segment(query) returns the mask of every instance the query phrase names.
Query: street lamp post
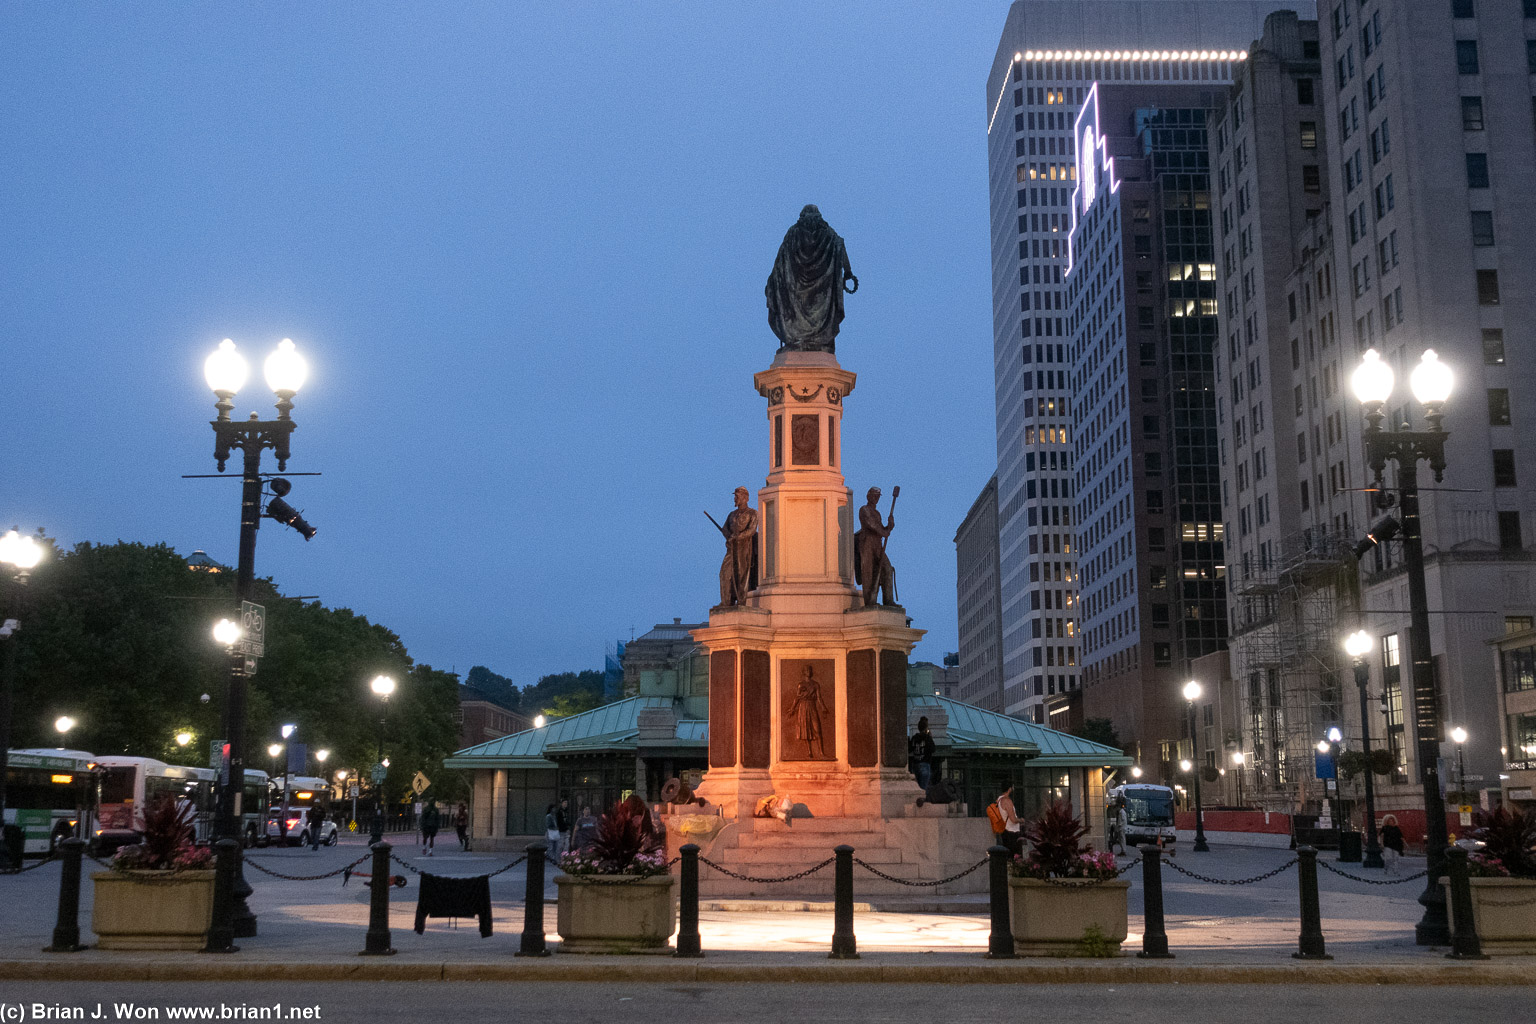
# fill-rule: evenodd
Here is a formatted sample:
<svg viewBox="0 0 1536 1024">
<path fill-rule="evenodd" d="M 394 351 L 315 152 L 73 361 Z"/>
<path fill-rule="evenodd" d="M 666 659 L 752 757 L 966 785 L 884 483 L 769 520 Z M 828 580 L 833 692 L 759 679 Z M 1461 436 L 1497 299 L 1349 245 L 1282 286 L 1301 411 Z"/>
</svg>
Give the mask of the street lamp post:
<svg viewBox="0 0 1536 1024">
<path fill-rule="evenodd" d="M 233 399 L 248 377 L 248 365 L 227 338 L 205 362 L 205 379 L 216 396 L 217 419 L 210 422 L 216 436 L 215 459 L 221 473 L 235 448 L 243 454 L 239 554 L 234 595 L 237 602 L 249 601 L 255 594 L 255 551 L 262 504 L 261 454 L 271 447 L 282 471 L 290 455 L 290 436 L 296 425 L 291 418 L 292 399 L 307 377 L 307 367 L 291 341 L 285 338 L 264 362 L 264 377 L 277 397 L 277 419 L 262 421 L 255 412 L 245 421 L 232 420 Z M 244 779 L 247 662 L 244 653 L 230 648 L 229 675 L 221 725 L 228 750 L 220 774 L 214 826 L 215 838 L 239 839 L 240 802 Z M 230 922 L 215 922 L 214 929 L 240 937 L 256 936 L 257 923 L 246 902 L 252 890 L 244 877 L 242 859 L 237 851 L 236 882 L 232 900 L 215 901 L 214 906 L 233 906 Z"/>
<path fill-rule="evenodd" d="M 395 681 L 387 676 L 381 675 L 374 678 L 370 684 L 372 690 L 381 700 L 381 708 L 378 738 L 378 753 L 377 762 L 374 772 L 376 807 L 370 838 L 370 845 L 382 842 L 384 805 L 383 798 L 383 776 L 386 766 L 384 758 L 384 743 L 387 720 L 388 701 L 396 686 Z"/>
<path fill-rule="evenodd" d="M 1364 773 L 1366 837 L 1362 863 L 1362 868 L 1384 868 L 1377 831 L 1370 729 L 1370 715 L 1368 691 L 1369 667 L 1365 659 L 1374 646 L 1373 636 L 1364 630 L 1359 630 L 1346 638 L 1344 642 L 1346 653 L 1353 659 L 1355 680 L 1359 697 L 1361 724 L 1361 747 L 1365 763 Z"/>
<path fill-rule="evenodd" d="M 1195 822 L 1196 826 L 1194 844 L 1192 848 L 1193 852 L 1209 852 L 1209 848 L 1203 827 L 1203 810 L 1201 794 L 1201 775 L 1203 767 L 1200 761 L 1200 754 L 1196 702 L 1201 695 L 1202 688 L 1198 682 L 1190 680 L 1182 690 L 1188 706 L 1190 731 L 1193 745 L 1195 813 Z"/>
<path fill-rule="evenodd" d="M 1387 461 L 1395 462 L 1398 472 L 1398 501 L 1408 586 L 1413 699 L 1411 703 L 1416 743 L 1416 753 L 1426 825 L 1427 882 L 1417 900 L 1426 908 L 1416 928 L 1417 945 L 1450 945 L 1450 931 L 1445 894 L 1438 880 L 1446 874 L 1447 825 L 1438 769 L 1441 724 L 1434 683 L 1416 465 L 1421 460 L 1427 462 L 1437 482 L 1444 478 L 1446 433 L 1442 428 L 1442 408 L 1452 388 L 1452 374 L 1429 349 L 1410 377 L 1411 392 L 1423 408 L 1428 430 L 1382 430 L 1386 403 L 1392 392 L 1395 374 L 1374 349 L 1369 349 L 1351 377 L 1351 387 L 1363 405 L 1367 424 L 1364 433 L 1366 459 L 1372 468 L 1379 506 L 1388 507 L 1382 482 Z"/>
<path fill-rule="evenodd" d="M 0 672 L 0 832 L 2 832 L 6 802 L 6 782 L 16 662 L 16 651 L 19 640 L 21 599 L 31 571 L 42 559 L 44 548 L 34 538 L 21 535 L 18 530 L 13 529 L 0 536 L 0 573 L 9 578 L 14 598 L 8 611 L 14 614 L 0 616 L 0 637 L 4 642 L 3 668 Z M 6 844 L 0 841 L 0 868 L 20 867 L 9 863 Z"/>
<path fill-rule="evenodd" d="M 1458 776 L 1458 804 L 1466 804 L 1466 778 L 1464 758 L 1464 746 L 1469 734 L 1463 727 L 1458 726 L 1451 730 L 1450 737 L 1456 745 Z"/>
<path fill-rule="evenodd" d="M 287 823 L 290 806 L 290 785 L 289 778 L 291 767 L 290 748 L 289 740 L 298 727 L 293 724 L 283 724 L 280 731 L 283 739 L 282 748 L 282 785 L 283 791 L 282 798 L 280 824 L 280 834 L 286 840 L 288 827 Z"/>
<path fill-rule="evenodd" d="M 1237 751 L 1232 753 L 1231 758 L 1237 780 L 1237 802 L 1239 807 L 1244 807 L 1243 780 L 1243 772 L 1246 762 L 1245 752 Z"/>
</svg>

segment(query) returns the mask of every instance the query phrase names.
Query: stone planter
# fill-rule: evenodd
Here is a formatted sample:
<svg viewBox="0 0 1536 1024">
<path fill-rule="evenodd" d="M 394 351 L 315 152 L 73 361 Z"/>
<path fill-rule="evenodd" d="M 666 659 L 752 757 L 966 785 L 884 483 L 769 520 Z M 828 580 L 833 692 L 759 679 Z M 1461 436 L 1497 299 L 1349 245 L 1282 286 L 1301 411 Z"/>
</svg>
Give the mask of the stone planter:
<svg viewBox="0 0 1536 1024">
<path fill-rule="evenodd" d="M 1489 877 L 1473 877 L 1469 879 L 1473 910 L 1473 919 L 1483 953 L 1493 955 L 1536 954 L 1536 879 Z M 1446 894 L 1448 909 L 1450 897 L 1447 878 L 1441 878 L 1441 885 L 1447 887 Z M 1453 931 L 1455 916 L 1451 914 Z"/>
<path fill-rule="evenodd" d="M 91 925 L 101 949 L 168 950 L 201 950 L 205 945 L 212 912 L 215 871 L 211 869 L 174 872 L 157 871 L 101 872 L 93 873 L 94 899 Z"/>
<path fill-rule="evenodd" d="M 1128 932 L 1127 891 L 1131 883 L 1117 879 L 1093 885 L 1058 884 L 1037 879 L 1009 876 L 1011 928 L 1017 953 L 1026 956 L 1062 956 L 1079 955 L 1083 952 L 1082 941 L 1088 929 L 1095 924 L 1117 953 Z"/>
<path fill-rule="evenodd" d="M 576 876 L 561 874 L 554 879 L 558 891 L 557 922 L 561 952 L 604 953 L 667 953 L 676 922 L 675 879 L 668 874 L 639 878 L 623 875 Z"/>
</svg>

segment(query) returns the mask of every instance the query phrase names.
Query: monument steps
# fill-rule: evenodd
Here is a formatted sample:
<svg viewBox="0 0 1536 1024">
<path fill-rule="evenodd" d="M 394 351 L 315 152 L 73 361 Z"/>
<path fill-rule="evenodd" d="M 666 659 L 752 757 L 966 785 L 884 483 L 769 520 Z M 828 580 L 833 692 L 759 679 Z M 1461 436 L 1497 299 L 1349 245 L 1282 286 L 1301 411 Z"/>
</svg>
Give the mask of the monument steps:
<svg viewBox="0 0 1536 1024">
<path fill-rule="evenodd" d="M 769 848 L 761 846 L 755 848 L 729 848 L 710 858 L 734 867 L 738 864 L 779 864 L 804 862 L 804 866 L 809 866 L 833 855 L 831 847 L 819 848 L 804 848 L 804 856 L 789 853 L 785 848 Z M 856 847 L 856 856 L 872 864 L 900 864 L 903 860 L 903 852 L 899 850 L 866 846 L 861 849 Z"/>
<path fill-rule="evenodd" d="M 754 833 L 749 838 L 743 837 L 742 844 L 749 843 L 757 848 L 781 850 L 809 848 L 830 856 L 834 847 L 844 843 L 853 846 L 856 850 L 887 846 L 885 834 L 878 832 L 867 831 L 852 833 L 847 832 L 833 833 L 770 834 Z"/>
</svg>

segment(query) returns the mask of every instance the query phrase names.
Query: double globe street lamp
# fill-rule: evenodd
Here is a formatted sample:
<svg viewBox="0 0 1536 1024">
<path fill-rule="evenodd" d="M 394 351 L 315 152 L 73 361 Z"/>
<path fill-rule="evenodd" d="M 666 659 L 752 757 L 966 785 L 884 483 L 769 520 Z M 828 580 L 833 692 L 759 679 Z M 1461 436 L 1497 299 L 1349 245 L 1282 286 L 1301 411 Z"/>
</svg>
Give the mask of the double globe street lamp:
<svg viewBox="0 0 1536 1024">
<path fill-rule="evenodd" d="M 216 438 L 214 457 L 222 473 L 234 449 L 243 455 L 239 551 L 234 597 L 237 602 L 249 602 L 254 597 L 256 540 L 262 509 L 261 455 L 268 447 L 274 450 L 280 471 L 285 469 L 290 453 L 290 436 L 296 425 L 290 416 L 294 397 L 307 378 L 307 365 L 291 340 L 284 338 L 264 362 L 264 378 L 276 397 L 276 420 L 260 420 L 254 411 L 247 420 L 231 420 L 234 396 L 244 387 L 250 370 L 232 340 L 225 339 L 204 363 L 205 380 L 216 397 L 217 418 L 210 423 Z M 228 644 L 228 682 L 221 727 L 227 746 L 221 769 L 214 827 L 215 838 L 239 840 L 238 802 L 244 779 L 247 662 L 237 634 Z M 256 919 L 245 902 L 252 889 L 244 878 L 237 847 L 237 868 L 232 896 L 216 891 L 214 918 L 209 930 L 208 949 L 232 949 L 232 938 L 256 936 Z M 285 502 L 268 510 L 279 518 L 292 512 Z M 281 520 L 298 527 L 296 514 Z M 218 885 L 225 885 L 226 873 L 220 872 Z"/>
<path fill-rule="evenodd" d="M 1408 380 L 1413 397 L 1422 407 L 1427 430 L 1415 431 L 1407 424 L 1396 430 L 1383 429 L 1386 403 L 1392 396 L 1396 374 L 1374 348 L 1366 351 L 1361 363 L 1351 375 L 1351 388 L 1363 407 L 1366 422 L 1364 438 L 1366 460 L 1372 470 L 1378 508 L 1386 509 L 1393 503 L 1383 486 L 1386 463 L 1396 464 L 1398 517 L 1404 553 L 1410 610 L 1409 648 L 1412 688 L 1411 708 L 1426 830 L 1427 882 L 1417 900 L 1426 908 L 1415 930 L 1417 944 L 1443 946 L 1451 941 L 1445 894 L 1438 880 L 1446 874 L 1448 833 L 1438 767 L 1441 724 L 1434 683 L 1417 475 L 1418 461 L 1426 461 L 1437 483 L 1443 479 L 1447 433 L 1442 429 L 1443 407 L 1453 387 L 1453 375 L 1432 350 L 1426 350 Z"/>
</svg>

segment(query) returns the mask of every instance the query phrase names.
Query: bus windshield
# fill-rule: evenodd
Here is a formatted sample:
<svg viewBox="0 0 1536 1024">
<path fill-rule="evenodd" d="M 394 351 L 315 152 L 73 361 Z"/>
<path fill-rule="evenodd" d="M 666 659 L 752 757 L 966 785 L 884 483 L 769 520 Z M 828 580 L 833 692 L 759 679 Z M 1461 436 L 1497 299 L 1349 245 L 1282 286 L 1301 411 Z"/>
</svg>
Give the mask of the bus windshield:
<svg viewBox="0 0 1536 1024">
<path fill-rule="evenodd" d="M 100 804 L 113 804 L 132 803 L 134 797 L 136 770 L 134 766 L 107 766 L 100 769 Z"/>
<path fill-rule="evenodd" d="M 1124 797 L 1126 817 L 1129 823 L 1147 825 L 1171 825 L 1173 821 L 1173 811 L 1171 795 L 1167 793 L 1152 791 L 1150 792 L 1126 793 Z"/>
</svg>

